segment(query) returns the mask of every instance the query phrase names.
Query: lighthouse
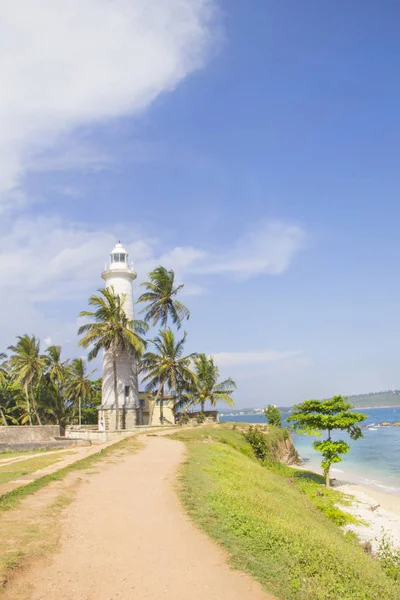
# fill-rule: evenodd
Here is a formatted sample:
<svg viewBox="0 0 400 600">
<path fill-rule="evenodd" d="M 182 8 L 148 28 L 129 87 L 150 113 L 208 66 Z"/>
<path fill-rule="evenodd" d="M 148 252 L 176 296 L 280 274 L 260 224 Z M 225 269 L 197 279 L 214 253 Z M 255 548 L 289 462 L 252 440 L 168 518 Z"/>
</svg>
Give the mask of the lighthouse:
<svg viewBox="0 0 400 600">
<path fill-rule="evenodd" d="M 117 356 L 117 387 L 119 410 L 119 429 L 130 429 L 136 425 L 136 412 L 139 404 L 138 383 L 138 372 L 137 363 L 131 352 L 124 350 L 119 350 Z M 114 293 L 124 297 L 123 308 L 129 321 L 134 319 L 134 308 L 132 283 L 136 276 L 133 265 L 128 263 L 128 253 L 119 241 L 111 251 L 110 263 L 106 264 L 102 275 L 106 288 L 113 288 Z M 102 369 L 102 403 L 99 409 L 99 429 L 113 430 L 116 426 L 116 414 L 112 352 L 111 350 L 104 350 Z"/>
</svg>

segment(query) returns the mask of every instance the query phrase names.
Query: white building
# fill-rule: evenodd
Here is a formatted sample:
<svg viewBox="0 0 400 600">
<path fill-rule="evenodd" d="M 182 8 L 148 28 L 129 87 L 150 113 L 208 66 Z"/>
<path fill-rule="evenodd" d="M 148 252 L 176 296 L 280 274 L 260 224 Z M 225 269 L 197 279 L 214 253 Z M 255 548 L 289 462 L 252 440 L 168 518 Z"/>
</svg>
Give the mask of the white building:
<svg viewBox="0 0 400 600">
<path fill-rule="evenodd" d="M 130 429 L 136 425 L 139 405 L 138 379 L 137 364 L 131 353 L 127 351 L 119 351 L 117 358 L 117 376 L 118 382 L 117 386 L 119 407 L 119 429 Z M 129 320 L 134 320 L 134 307 L 132 283 L 136 276 L 133 265 L 128 263 L 128 254 L 122 244 L 118 243 L 112 250 L 110 263 L 106 265 L 102 277 L 107 288 L 113 287 L 115 293 L 125 297 L 123 308 Z M 112 351 L 108 350 L 104 352 L 102 371 L 102 402 L 99 412 L 99 428 L 108 430 L 115 429 L 116 419 L 113 370 Z"/>
</svg>

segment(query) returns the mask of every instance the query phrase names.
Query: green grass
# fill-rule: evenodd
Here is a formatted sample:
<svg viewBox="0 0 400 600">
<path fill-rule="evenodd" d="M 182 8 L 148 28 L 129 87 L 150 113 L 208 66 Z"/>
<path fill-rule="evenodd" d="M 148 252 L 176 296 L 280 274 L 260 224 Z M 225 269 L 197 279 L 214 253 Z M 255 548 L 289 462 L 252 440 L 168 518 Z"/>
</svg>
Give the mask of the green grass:
<svg viewBox="0 0 400 600">
<path fill-rule="evenodd" d="M 0 485 L 20 478 L 33 473 L 37 471 L 53 464 L 63 459 L 64 456 L 56 455 L 47 455 L 34 457 L 26 460 L 16 462 L 2 466 L 0 466 Z"/>
<path fill-rule="evenodd" d="M 339 493 L 326 491 L 318 476 L 271 462 L 265 467 L 252 457 L 252 452 L 240 431 L 222 425 L 180 432 L 173 437 L 187 442 L 188 459 L 182 468 L 179 493 L 191 517 L 215 540 L 227 549 L 233 566 L 248 572 L 263 584 L 266 590 L 282 600 L 398 600 L 400 596 L 400 585 L 387 577 L 379 563 L 362 550 L 353 536 L 344 534 L 335 522 L 325 514 L 333 507 Z"/>
<path fill-rule="evenodd" d="M 11 452 L 6 451 L 4 452 L 0 452 L 0 460 L 4 460 L 4 459 L 21 457 L 29 455 L 40 455 L 44 453 L 51 452 L 61 452 L 65 449 L 47 448 L 41 448 L 43 449 Z"/>
</svg>

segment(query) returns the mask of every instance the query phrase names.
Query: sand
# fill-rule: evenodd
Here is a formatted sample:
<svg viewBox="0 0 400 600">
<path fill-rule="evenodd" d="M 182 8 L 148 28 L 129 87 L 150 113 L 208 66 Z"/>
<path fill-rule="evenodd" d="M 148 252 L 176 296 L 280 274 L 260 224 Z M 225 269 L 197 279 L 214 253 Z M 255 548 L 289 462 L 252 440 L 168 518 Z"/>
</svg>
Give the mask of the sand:
<svg viewBox="0 0 400 600">
<path fill-rule="evenodd" d="M 95 465 L 99 472 L 90 475 L 87 482 L 79 488 L 76 498 L 63 514 L 61 547 L 48 563 L 38 563 L 14 580 L 3 596 L 6 600 L 114 600 L 118 599 L 161 600 L 265 600 L 272 599 L 249 575 L 229 569 L 226 554 L 194 526 L 185 513 L 174 489 L 178 467 L 185 454 L 185 447 L 180 441 L 148 436 L 144 448 L 135 454 L 125 455 Z"/>
<path fill-rule="evenodd" d="M 372 546 L 373 551 L 376 551 L 384 533 L 391 539 L 393 546 L 400 547 L 400 497 L 371 489 L 362 486 L 345 483 L 336 482 L 335 488 L 344 493 L 354 497 L 351 506 L 339 506 L 342 510 L 346 511 L 365 522 L 368 526 L 358 525 L 349 525 L 345 528 L 355 532 L 361 540 L 370 542 Z"/>
</svg>

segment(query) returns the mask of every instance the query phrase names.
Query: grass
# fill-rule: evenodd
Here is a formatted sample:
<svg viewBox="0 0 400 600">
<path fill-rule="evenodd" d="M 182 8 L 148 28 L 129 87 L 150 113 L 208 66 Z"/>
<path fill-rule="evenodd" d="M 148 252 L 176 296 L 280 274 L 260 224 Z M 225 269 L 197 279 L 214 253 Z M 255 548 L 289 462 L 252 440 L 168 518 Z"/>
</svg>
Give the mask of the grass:
<svg viewBox="0 0 400 600">
<path fill-rule="evenodd" d="M 222 425 L 178 432 L 174 437 L 186 442 L 188 449 L 188 458 L 182 469 L 180 481 L 180 496 L 190 515 L 207 534 L 227 549 L 233 566 L 248 572 L 263 584 L 266 590 L 282 600 L 395 600 L 400 598 L 400 585 L 386 575 L 378 562 L 365 553 L 353 535 L 345 535 L 336 523 L 339 515 L 328 515 L 339 496 L 339 492 L 325 490 L 319 476 L 280 465 L 271 460 L 265 466 L 254 459 L 251 448 L 240 431 Z"/>
<path fill-rule="evenodd" d="M 40 448 L 42 449 L 34 450 L 18 451 L 14 452 L 2 451 L 0 453 L 0 460 L 5 460 L 3 459 L 22 457 L 28 455 L 38 455 L 49 452 L 61 452 L 65 449 L 47 448 Z"/>
<path fill-rule="evenodd" d="M 63 459 L 68 453 L 61 455 L 49 455 L 37 456 L 26 460 L 20 461 L 2 466 L 0 465 L 0 485 L 20 478 L 33 473 Z"/>
</svg>

